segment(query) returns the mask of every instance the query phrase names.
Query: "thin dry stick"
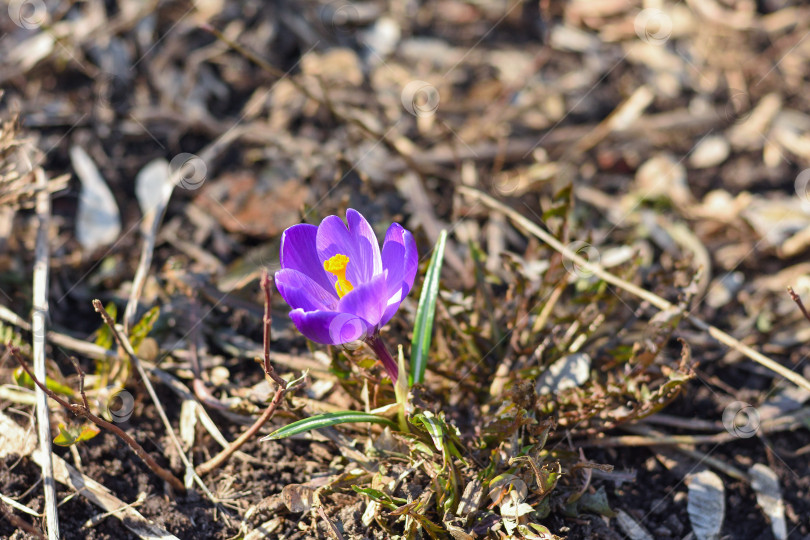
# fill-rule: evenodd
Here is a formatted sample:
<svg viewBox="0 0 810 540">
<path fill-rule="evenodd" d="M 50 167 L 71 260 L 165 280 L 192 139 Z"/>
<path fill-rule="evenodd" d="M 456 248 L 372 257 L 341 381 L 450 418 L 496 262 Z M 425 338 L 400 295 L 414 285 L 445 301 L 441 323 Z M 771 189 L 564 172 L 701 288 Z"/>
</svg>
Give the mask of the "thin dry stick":
<svg viewBox="0 0 810 540">
<path fill-rule="evenodd" d="M 335 525 L 328 517 L 325 512 L 322 506 L 318 506 L 317 510 L 321 518 L 327 525 L 331 533 L 335 538 L 335 540 L 344 540 L 343 536 Z"/>
<path fill-rule="evenodd" d="M 273 399 L 260 417 L 244 433 L 211 459 L 197 467 L 196 471 L 199 475 L 203 475 L 217 468 L 259 431 L 264 424 L 272 417 L 285 394 L 293 389 L 287 387 L 287 382 L 276 373 L 270 362 L 269 350 L 271 338 L 271 325 L 272 321 L 271 310 L 271 298 L 272 288 L 270 279 L 266 270 L 264 269 L 261 280 L 261 287 L 265 295 L 264 330 L 263 334 L 264 368 L 266 376 L 276 382 L 278 387 Z"/>
<path fill-rule="evenodd" d="M 606 271 L 600 266 L 591 263 L 566 247 L 552 235 L 514 210 L 478 190 L 461 185 L 458 190 L 463 193 L 495 210 L 503 213 L 530 233 L 536 236 L 561 254 L 606 282 L 626 291 L 645 300 L 662 311 L 676 308 L 671 303 L 655 294 L 626 281 Z M 691 314 L 687 314 L 687 318 L 698 328 L 706 332 L 718 341 L 735 350 L 804 389 L 810 391 L 810 381 L 762 354 L 728 334 Z"/>
<path fill-rule="evenodd" d="M 285 389 L 279 387 L 274 396 L 273 400 L 260 417 L 241 435 L 215 456 L 196 468 L 197 474 L 202 475 L 206 474 L 216 469 L 220 466 L 235 452 L 240 448 L 257 433 L 262 426 L 273 416 L 285 393 Z"/>
<path fill-rule="evenodd" d="M 35 375 L 42 380 L 46 378 L 45 355 L 45 345 L 46 323 L 48 307 L 47 301 L 49 258 L 48 233 L 51 212 L 50 195 L 47 190 L 47 179 L 42 168 L 35 171 L 36 185 L 39 190 L 36 200 L 36 211 L 38 222 L 38 228 L 36 237 L 33 292 L 32 334 L 33 338 L 33 359 Z M 60 536 L 51 446 L 52 439 L 51 434 L 47 398 L 44 392 L 36 390 L 36 406 L 39 442 L 40 448 L 44 456 L 42 467 L 47 532 L 49 540 L 58 540 Z"/>
<path fill-rule="evenodd" d="M 279 386 L 283 389 L 286 389 L 287 385 L 286 381 L 277 374 L 271 364 L 269 359 L 270 353 L 271 330 L 272 320 L 271 306 L 272 294 L 272 284 L 266 269 L 262 273 L 261 285 L 265 298 L 264 314 L 263 321 L 263 354 L 264 362 L 263 366 L 266 375 L 270 378 Z"/>
<path fill-rule="evenodd" d="M 649 437 L 640 435 L 629 435 L 599 438 L 589 440 L 580 442 L 581 446 L 594 447 L 635 447 L 658 446 L 685 445 L 708 444 L 719 444 L 734 441 L 740 438 L 732 433 L 725 432 L 709 435 L 702 434 L 696 435 L 666 435 L 653 437 Z"/>
<path fill-rule="evenodd" d="M 181 444 L 172 428 L 164 409 L 144 368 L 127 338 L 121 334 L 114 320 L 104 308 L 100 300 L 94 298 L 92 302 L 95 309 L 100 315 L 111 331 L 120 348 L 127 354 L 131 362 L 136 368 L 155 406 L 163 424 L 188 472 L 192 474 L 195 481 L 212 502 L 219 504 L 218 500 L 202 481 L 184 451 Z"/>
<path fill-rule="evenodd" d="M 797 305 L 806 319 L 810 320 L 810 315 L 806 309 L 801 299 L 798 294 L 794 291 L 792 287 L 788 287 L 787 290 L 791 298 Z"/>
<path fill-rule="evenodd" d="M 11 525 L 19 530 L 25 531 L 31 537 L 44 540 L 46 537 L 30 523 L 15 515 L 11 509 L 4 503 L 0 501 L 0 512 L 11 524 Z"/>
<path fill-rule="evenodd" d="M 673 448 L 697 461 L 717 470 L 729 476 L 750 484 L 752 480 L 746 473 L 719 459 L 715 458 L 710 455 L 691 448 L 687 446 L 675 445 Z M 654 437 L 662 437 L 661 432 L 652 429 L 647 426 L 638 425 L 626 426 L 625 429 Z"/>
<path fill-rule="evenodd" d="M 134 322 L 139 300 L 148 275 L 152 260 L 157 236 L 166 208 L 174 187 L 177 182 L 174 178 L 182 173 L 178 170 L 172 175 L 167 165 L 166 170 L 167 177 L 160 198 L 153 208 L 144 208 L 145 202 L 138 198 L 144 215 L 140 227 L 143 238 L 142 250 L 129 297 L 124 313 L 123 320 L 124 333 L 128 334 L 130 328 Z"/>
<path fill-rule="evenodd" d="M 69 350 L 77 352 L 92 359 L 105 360 L 117 358 L 117 353 L 108 350 L 93 343 L 89 343 L 58 332 L 49 331 L 46 335 L 49 342 Z M 194 400 L 194 395 L 177 379 L 148 362 L 144 362 L 144 366 L 156 377 L 166 383 L 170 389 L 184 399 Z M 205 427 L 221 446 L 226 447 L 228 444 L 204 408 L 200 405 L 198 412 Z M 324 368 L 316 363 L 307 366 L 308 359 L 301 357 L 296 357 L 277 353 L 276 360 L 288 365 L 305 366 L 311 371 L 317 371 Z M 8 309 L 0 304 L 0 319 L 8 322 L 26 331 L 30 331 L 30 324 Z M 242 459 L 249 459 L 249 455 L 241 454 Z"/>
<path fill-rule="evenodd" d="M 95 415 L 83 405 L 72 404 L 56 394 L 45 386 L 32 372 L 16 347 L 8 345 L 9 352 L 17 361 L 23 369 L 31 378 L 35 384 L 39 388 L 49 397 L 72 412 L 74 415 L 86 418 L 98 426 L 113 433 L 124 441 L 149 468 L 179 492 L 184 493 L 185 487 L 182 482 L 169 471 L 160 466 L 143 448 L 140 444 L 129 435 L 114 424 L 110 423 Z M 80 370 L 80 378 L 83 379 L 84 372 Z M 86 401 L 86 396 L 82 396 Z"/>
</svg>

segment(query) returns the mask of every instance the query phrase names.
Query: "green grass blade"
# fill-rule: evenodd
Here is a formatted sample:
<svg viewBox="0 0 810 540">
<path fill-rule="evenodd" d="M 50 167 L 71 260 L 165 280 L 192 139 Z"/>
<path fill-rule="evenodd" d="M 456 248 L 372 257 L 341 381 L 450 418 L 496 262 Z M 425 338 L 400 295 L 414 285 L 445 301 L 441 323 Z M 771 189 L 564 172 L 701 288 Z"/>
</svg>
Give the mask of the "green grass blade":
<svg viewBox="0 0 810 540">
<path fill-rule="evenodd" d="M 421 423 L 429 434 L 437 450 L 443 453 L 445 452 L 444 442 L 445 432 L 441 424 L 435 416 L 427 410 L 425 413 L 415 415 L 412 420 L 413 424 Z"/>
<path fill-rule="evenodd" d="M 447 230 L 443 230 L 434 249 L 426 274 L 418 305 L 411 349 L 409 384 L 419 383 L 423 382 L 426 365 L 431 342 L 437 297 L 438 297 L 440 276 L 447 234 Z"/>
<path fill-rule="evenodd" d="M 345 423 L 374 423 L 383 424 L 396 428 L 395 422 L 381 416 L 363 412 L 345 411 L 340 412 L 326 413 L 299 420 L 279 429 L 262 439 L 263 440 L 276 440 L 288 437 L 316 429 L 319 429 Z"/>
</svg>

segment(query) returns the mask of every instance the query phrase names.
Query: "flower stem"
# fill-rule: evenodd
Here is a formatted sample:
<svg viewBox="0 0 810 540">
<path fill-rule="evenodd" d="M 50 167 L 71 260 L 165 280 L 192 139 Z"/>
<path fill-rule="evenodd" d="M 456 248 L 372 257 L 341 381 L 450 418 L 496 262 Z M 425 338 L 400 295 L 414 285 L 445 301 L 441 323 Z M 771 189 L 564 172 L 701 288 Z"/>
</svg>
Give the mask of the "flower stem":
<svg viewBox="0 0 810 540">
<path fill-rule="evenodd" d="M 388 350 L 385 344 L 380 337 L 378 333 L 375 333 L 366 339 L 366 343 L 369 345 L 383 365 L 386 371 L 393 382 L 396 384 L 398 372 L 398 365 Z"/>
</svg>

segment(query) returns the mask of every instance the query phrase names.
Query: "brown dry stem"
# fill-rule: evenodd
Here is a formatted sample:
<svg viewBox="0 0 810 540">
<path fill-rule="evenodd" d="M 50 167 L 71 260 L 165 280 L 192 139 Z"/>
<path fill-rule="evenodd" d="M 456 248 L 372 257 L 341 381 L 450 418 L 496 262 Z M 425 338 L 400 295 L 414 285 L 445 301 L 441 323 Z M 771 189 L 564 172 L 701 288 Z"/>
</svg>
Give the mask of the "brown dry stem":
<svg viewBox="0 0 810 540">
<path fill-rule="evenodd" d="M 292 391 L 295 387 L 288 387 L 287 382 L 276 373 L 270 362 L 271 322 L 272 324 L 271 305 L 272 283 L 266 270 L 264 269 L 261 280 L 261 285 L 265 298 L 265 305 L 263 323 L 264 327 L 263 336 L 263 363 L 265 375 L 276 383 L 278 387 L 272 401 L 258 419 L 241 435 L 215 456 L 196 468 L 197 474 L 204 475 L 220 466 L 235 452 L 256 434 L 273 415 L 287 392 Z"/>
<path fill-rule="evenodd" d="M 41 532 L 28 522 L 14 514 L 12 510 L 4 503 L 0 503 L 0 514 L 11 523 L 11 525 L 31 536 L 30 537 L 44 540 L 46 537 Z"/>
<path fill-rule="evenodd" d="M 797 305 L 806 319 L 810 320 L 810 315 L 804 305 L 803 302 L 799 296 L 793 289 L 791 286 L 787 288 L 789 294 L 791 298 Z"/>
<path fill-rule="evenodd" d="M 124 441 L 143 462 L 156 474 L 180 493 L 185 493 L 186 489 L 182 482 L 172 473 L 158 464 L 151 455 L 147 453 L 143 447 L 129 435 L 117 426 L 98 417 L 83 405 L 72 404 L 49 389 L 33 374 L 17 348 L 8 344 L 8 350 L 36 385 L 49 397 L 67 409 L 76 416 L 84 417 L 100 427 L 114 434 Z"/>
</svg>

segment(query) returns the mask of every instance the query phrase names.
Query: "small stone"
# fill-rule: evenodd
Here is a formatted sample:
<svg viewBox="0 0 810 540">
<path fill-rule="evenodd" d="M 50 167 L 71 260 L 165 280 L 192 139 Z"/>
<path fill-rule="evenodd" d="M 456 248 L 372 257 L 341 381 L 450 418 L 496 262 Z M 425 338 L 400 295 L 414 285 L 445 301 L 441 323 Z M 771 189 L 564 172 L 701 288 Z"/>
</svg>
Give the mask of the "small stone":
<svg viewBox="0 0 810 540">
<path fill-rule="evenodd" d="M 694 168 L 702 169 L 716 166 L 724 162 L 728 158 L 731 149 L 729 143 L 726 138 L 720 135 L 716 135 L 707 137 L 700 141 L 691 154 L 689 158 L 689 164 Z"/>
</svg>

